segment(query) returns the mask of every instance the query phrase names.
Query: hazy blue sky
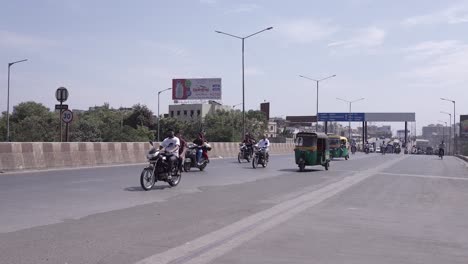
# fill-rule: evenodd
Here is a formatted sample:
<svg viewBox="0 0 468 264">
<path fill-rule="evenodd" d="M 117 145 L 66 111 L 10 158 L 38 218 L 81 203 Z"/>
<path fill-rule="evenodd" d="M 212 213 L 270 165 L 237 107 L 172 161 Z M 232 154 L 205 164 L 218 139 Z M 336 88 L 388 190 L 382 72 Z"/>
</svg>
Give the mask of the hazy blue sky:
<svg viewBox="0 0 468 264">
<path fill-rule="evenodd" d="M 171 78 L 200 77 L 221 77 L 223 81 L 223 103 L 232 105 L 241 102 L 241 41 L 214 33 L 217 29 L 238 35 L 246 35 L 270 26 L 275 28 L 246 40 L 246 108 L 256 108 L 264 99 L 271 102 L 273 116 L 315 114 L 315 83 L 298 77 L 299 73 L 316 79 L 337 73 L 337 77 L 323 82 L 320 91 L 320 111 L 347 111 L 347 105 L 334 98 L 341 97 L 353 99 L 365 96 L 366 100 L 355 104 L 353 110 L 367 112 L 402 111 L 416 112 L 419 125 L 436 122 L 440 119 L 447 119 L 440 111 L 452 111 L 451 103 L 439 101 L 439 97 L 455 98 L 458 103 L 458 113 L 468 113 L 468 1 L 381 1 L 359 0 L 325 1 L 229 1 L 225 0 L 147 1 L 85 1 L 59 0 L 27 1 L 1 1 L 0 18 L 0 61 L 4 66 L 0 73 L 0 110 L 6 111 L 7 62 L 27 58 L 27 62 L 12 67 L 11 104 L 29 100 L 39 101 L 52 108 L 55 103 L 54 92 L 57 87 L 64 86 L 70 90 L 69 106 L 76 109 L 83 109 L 106 102 L 115 107 L 144 103 L 156 112 L 157 106 L 156 91 L 171 86 Z M 162 97 L 161 111 L 166 112 L 171 94 L 165 93 Z"/>
</svg>

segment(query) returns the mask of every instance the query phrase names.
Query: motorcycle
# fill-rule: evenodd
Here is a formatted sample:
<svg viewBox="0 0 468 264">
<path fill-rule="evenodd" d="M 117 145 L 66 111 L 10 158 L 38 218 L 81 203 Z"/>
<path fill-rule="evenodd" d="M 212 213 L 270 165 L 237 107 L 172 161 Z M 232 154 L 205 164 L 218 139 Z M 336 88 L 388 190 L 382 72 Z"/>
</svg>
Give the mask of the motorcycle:
<svg viewBox="0 0 468 264">
<path fill-rule="evenodd" d="M 354 155 L 357 149 L 356 146 L 352 145 L 354 146 L 351 146 L 351 153 Z"/>
<path fill-rule="evenodd" d="M 269 161 L 266 154 L 267 154 L 266 149 L 265 147 L 261 148 L 257 146 L 255 146 L 254 149 L 254 155 L 252 161 L 252 165 L 255 170 L 257 168 L 259 164 L 263 166 L 264 168 L 268 166 L 267 165 Z"/>
<path fill-rule="evenodd" d="M 211 150 L 211 146 L 207 143 L 206 142 L 203 146 L 199 146 L 195 144 L 189 144 L 188 149 L 185 155 L 184 165 L 183 167 L 185 172 L 189 172 L 192 167 L 197 168 L 201 171 L 203 171 L 206 167 L 209 162 L 209 160 L 206 155 L 202 155 L 201 160 L 198 164 L 197 161 L 197 152 L 201 152 L 203 153 Z"/>
<path fill-rule="evenodd" d="M 150 143 L 152 147 L 147 154 L 147 158 L 149 165 L 143 169 L 140 178 L 140 183 L 142 188 L 146 191 L 150 190 L 153 188 L 157 181 L 164 181 L 168 183 L 171 187 L 175 187 L 180 183 L 182 170 L 181 172 L 177 160 L 174 164 L 174 166 L 171 171 L 168 159 L 171 154 L 167 153 L 164 149 L 157 150 L 154 146 L 153 142 L 151 140 Z"/>
<path fill-rule="evenodd" d="M 444 150 L 440 149 L 439 152 L 439 156 L 442 160 L 444 155 Z"/>
<path fill-rule="evenodd" d="M 367 154 L 371 153 L 370 152 L 370 147 L 369 146 L 365 146 L 364 148 L 364 152 Z"/>
<path fill-rule="evenodd" d="M 241 143 L 240 146 L 240 150 L 238 156 L 238 162 L 241 163 L 243 159 L 244 160 L 247 160 L 247 162 L 250 162 L 250 160 L 252 157 L 252 148 L 248 146 L 244 143 Z"/>
</svg>

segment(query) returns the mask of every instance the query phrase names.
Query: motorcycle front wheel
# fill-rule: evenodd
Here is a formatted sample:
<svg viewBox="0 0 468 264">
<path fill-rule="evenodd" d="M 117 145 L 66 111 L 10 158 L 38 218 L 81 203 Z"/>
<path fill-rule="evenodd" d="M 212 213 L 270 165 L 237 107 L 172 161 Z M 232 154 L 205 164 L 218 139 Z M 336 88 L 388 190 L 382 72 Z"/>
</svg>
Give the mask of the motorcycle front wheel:
<svg viewBox="0 0 468 264">
<path fill-rule="evenodd" d="M 252 165 L 255 170 L 258 166 L 258 161 L 259 159 L 256 155 L 252 160 Z"/>
<path fill-rule="evenodd" d="M 142 188 L 146 191 L 147 191 L 151 190 L 154 186 L 156 182 L 156 178 L 153 172 L 153 168 L 148 167 L 148 168 L 143 169 L 142 174 L 141 172 L 140 183 Z"/>
</svg>

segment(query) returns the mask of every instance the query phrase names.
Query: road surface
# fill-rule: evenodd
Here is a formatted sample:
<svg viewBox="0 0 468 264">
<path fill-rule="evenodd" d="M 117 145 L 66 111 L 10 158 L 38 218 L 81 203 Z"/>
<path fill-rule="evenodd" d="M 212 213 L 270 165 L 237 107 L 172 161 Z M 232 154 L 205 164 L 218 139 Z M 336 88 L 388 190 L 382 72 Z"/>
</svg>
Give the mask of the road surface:
<svg viewBox="0 0 468 264">
<path fill-rule="evenodd" d="M 233 159 L 212 160 L 205 172 L 195 171 L 183 174 L 181 184 L 173 189 L 163 182 L 149 192 L 142 191 L 139 185 L 139 175 L 142 165 L 0 174 L 0 263 L 69 263 L 319 263 L 468 263 L 468 166 L 455 157 L 446 157 L 443 161 L 434 156 L 356 154 L 349 161 L 334 160 L 329 171 L 324 171 L 322 167 L 308 167 L 308 171 L 299 173 L 291 156 L 272 155 L 269 167 L 254 169 L 247 163 L 239 164 Z"/>
</svg>

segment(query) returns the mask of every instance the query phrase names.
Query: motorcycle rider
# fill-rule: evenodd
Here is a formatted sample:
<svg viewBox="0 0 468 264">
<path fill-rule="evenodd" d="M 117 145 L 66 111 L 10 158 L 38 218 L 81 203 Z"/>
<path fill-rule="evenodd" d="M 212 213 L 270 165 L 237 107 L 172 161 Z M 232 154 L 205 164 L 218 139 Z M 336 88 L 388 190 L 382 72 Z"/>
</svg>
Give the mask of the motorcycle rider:
<svg viewBox="0 0 468 264">
<path fill-rule="evenodd" d="M 253 146 L 256 142 L 254 138 L 250 135 L 252 134 L 246 133 L 244 139 L 242 143 L 244 143 L 246 146 L 249 152 L 249 153 L 253 153 Z"/>
<path fill-rule="evenodd" d="M 201 165 L 200 161 L 201 161 L 202 156 L 209 162 L 207 151 L 203 148 L 199 149 L 198 148 L 196 155 L 196 160 L 198 165 Z M 195 144 L 200 147 L 204 146 L 204 145 L 206 142 L 203 131 L 198 134 L 198 137 L 192 142 Z"/>
<path fill-rule="evenodd" d="M 165 149 L 166 153 L 170 153 L 167 157 L 169 165 L 170 172 L 172 172 L 174 165 L 177 161 L 179 156 L 180 141 L 179 138 L 175 137 L 174 132 L 173 130 L 169 130 L 167 138 L 163 140 L 163 141 L 160 146 L 160 149 Z M 172 179 L 171 173 L 168 177 L 169 180 Z M 178 169 L 177 174 L 180 173 Z"/>
<path fill-rule="evenodd" d="M 439 156 L 444 156 L 445 152 L 445 144 L 443 140 L 440 145 L 439 143 Z"/>
<path fill-rule="evenodd" d="M 264 148 L 265 150 L 265 154 L 266 154 L 265 158 L 268 162 L 269 158 L 269 149 L 270 143 L 266 135 L 262 135 L 262 138 L 257 144 L 259 148 Z"/>
</svg>

